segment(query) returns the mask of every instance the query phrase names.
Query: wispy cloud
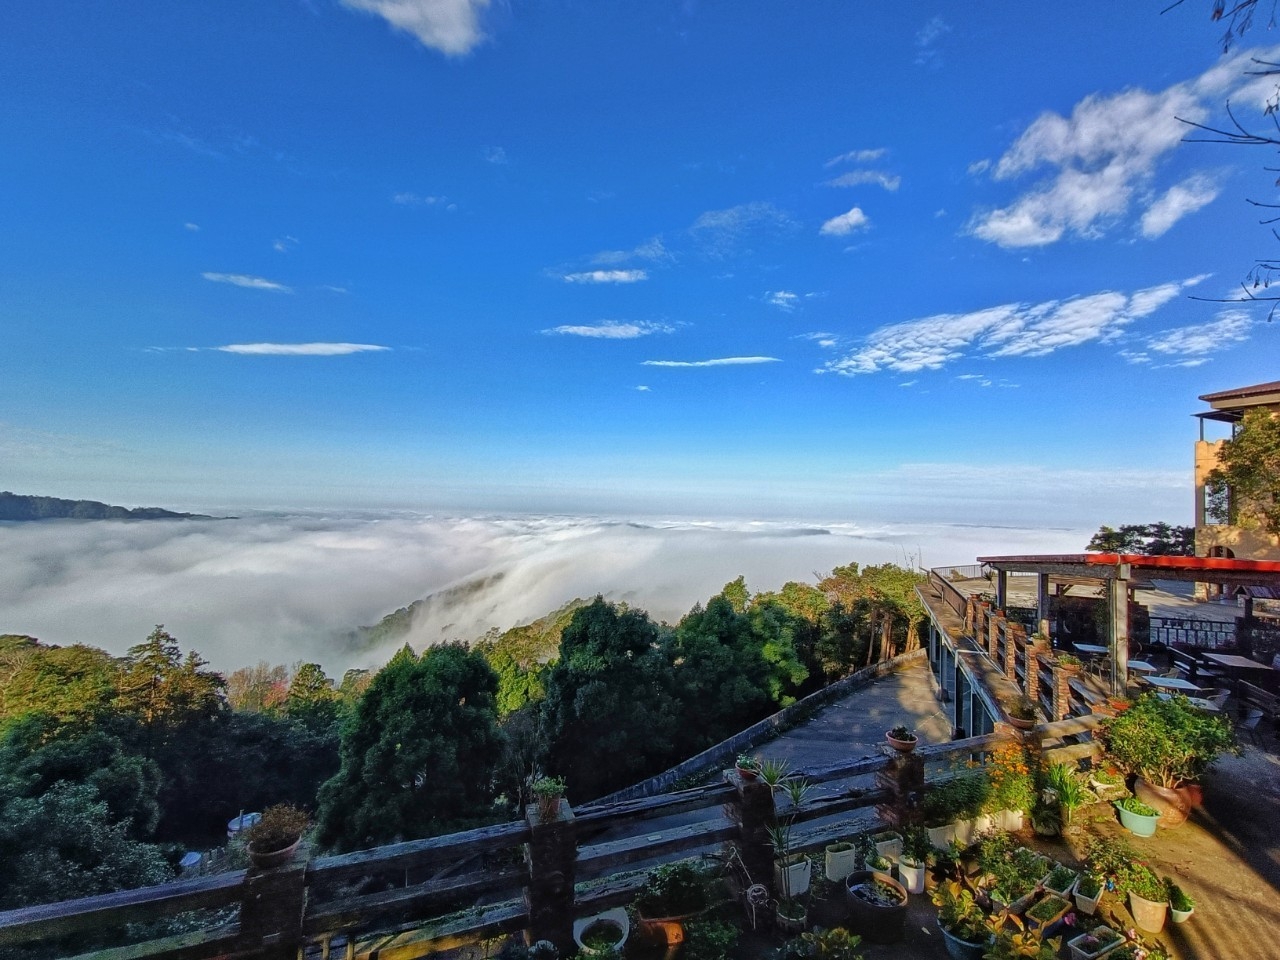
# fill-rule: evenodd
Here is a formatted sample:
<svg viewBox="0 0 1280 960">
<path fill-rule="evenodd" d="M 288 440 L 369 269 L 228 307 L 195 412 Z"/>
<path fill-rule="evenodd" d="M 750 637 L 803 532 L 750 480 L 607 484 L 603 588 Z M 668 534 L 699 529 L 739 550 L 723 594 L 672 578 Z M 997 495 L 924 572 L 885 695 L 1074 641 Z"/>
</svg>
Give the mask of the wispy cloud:
<svg viewBox="0 0 1280 960">
<path fill-rule="evenodd" d="M 339 356 L 367 352 L 375 352 L 390 351 L 390 347 L 380 345 L 337 342 L 313 342 L 309 343 L 256 343 L 232 344 L 210 348 L 217 351 L 245 355 L 298 356 Z"/>
<path fill-rule="evenodd" d="M 647 271 L 640 269 L 630 269 L 626 270 L 597 270 L 565 274 L 562 279 L 568 283 L 590 284 L 620 283 L 627 284 L 647 280 L 648 276 Z"/>
<path fill-rule="evenodd" d="M 485 161 L 494 165 L 505 165 L 509 163 L 509 159 L 507 153 L 503 147 L 499 146 L 489 146 L 484 149 L 483 154 Z"/>
<path fill-rule="evenodd" d="M 767 292 L 765 296 L 766 303 L 767 303 L 788 312 L 793 311 L 800 299 L 799 295 L 793 292 L 784 290 Z"/>
<path fill-rule="evenodd" d="M 592 256 L 591 262 L 598 265 L 612 265 L 624 263 L 633 260 L 644 260 L 654 262 L 660 262 L 670 260 L 672 256 L 666 248 L 660 235 L 640 244 L 629 250 L 610 250 L 602 251 Z"/>
<path fill-rule="evenodd" d="M 951 27 L 938 15 L 931 19 L 918 31 L 915 42 L 917 53 L 914 62 L 918 65 L 923 66 L 936 67 L 940 65 L 940 55 L 937 48 L 942 38 L 951 31 Z"/>
<path fill-rule="evenodd" d="M 707 211 L 701 214 L 689 228 L 689 232 L 710 256 L 721 257 L 729 255 L 750 235 L 759 232 L 788 230 L 795 226 L 794 221 L 785 213 L 771 203 L 757 201 L 724 209 Z"/>
<path fill-rule="evenodd" d="M 274 241 L 272 246 L 275 251 L 281 253 L 290 253 L 300 242 L 293 236 L 287 235 Z"/>
<path fill-rule="evenodd" d="M 562 325 L 541 330 L 544 335 L 563 335 L 604 339 L 634 339 L 648 335 L 670 333 L 675 329 L 672 325 L 640 321 L 636 322 L 604 321 L 598 324 L 586 325 Z"/>
<path fill-rule="evenodd" d="M 479 22 L 480 13 L 489 6 L 490 0 L 339 0 L 347 8 L 380 16 L 395 28 L 410 34 L 425 46 L 451 56 L 460 56 L 469 52 L 485 38 Z"/>
<path fill-rule="evenodd" d="M 1219 195 L 1220 189 L 1208 176 L 1196 175 L 1171 188 L 1151 205 L 1142 216 L 1140 227 L 1144 237 L 1153 238 L 1161 236 L 1183 217 L 1198 210 L 1212 202 Z"/>
<path fill-rule="evenodd" d="M 1048 111 L 1035 120 L 991 169 L 994 180 L 1012 180 L 1045 166 L 1052 174 L 1006 207 L 976 213 L 968 227 L 973 235 L 1007 248 L 1043 246 L 1070 236 L 1097 238 L 1122 221 L 1134 205 L 1145 211 L 1140 229 L 1148 237 L 1159 236 L 1181 217 L 1211 202 L 1218 190 L 1206 176 L 1196 176 L 1155 197 L 1148 188 L 1161 162 L 1177 147 L 1189 130 L 1178 118 L 1202 123 L 1209 114 L 1208 104 L 1230 96 L 1262 104 L 1275 85 L 1260 78 L 1240 79 L 1249 61 L 1246 53 L 1225 60 L 1197 77 L 1155 93 L 1133 88 L 1112 95 L 1092 94 L 1076 104 L 1069 117 Z M 1252 52 L 1261 59 L 1270 59 L 1279 51 Z"/>
<path fill-rule="evenodd" d="M 199 225 L 193 222 L 185 222 L 184 225 L 184 229 L 190 232 L 199 232 L 201 228 Z"/>
<path fill-rule="evenodd" d="M 346 294 L 349 292 L 347 288 L 341 286 L 325 284 L 321 286 L 321 289 L 330 292 L 340 294 Z"/>
<path fill-rule="evenodd" d="M 451 212 L 457 209 L 457 205 L 444 196 L 418 194 L 413 192 L 400 192 L 392 196 L 392 202 L 400 206 L 430 208 L 434 207 L 447 210 Z"/>
<path fill-rule="evenodd" d="M 847 172 L 830 180 L 825 181 L 825 185 L 833 187 L 848 187 L 866 184 L 877 185 L 889 191 L 895 191 L 899 188 L 901 181 L 901 176 L 880 171 L 868 170 L 856 170 Z"/>
<path fill-rule="evenodd" d="M 646 385 L 638 385 L 635 389 L 639 392 L 651 392 L 651 388 Z"/>
<path fill-rule="evenodd" d="M 1140 290 L 1130 295 L 1111 291 L 1035 304 L 1011 303 L 962 314 L 941 314 L 882 327 L 872 332 L 857 349 L 842 358 L 827 362 L 820 371 L 852 376 L 886 370 L 903 373 L 939 368 L 965 357 L 1037 357 L 1090 342 L 1113 342 L 1131 322 L 1151 314 L 1178 295 L 1184 288 L 1204 278 L 1198 277 Z"/>
<path fill-rule="evenodd" d="M 821 235 L 838 236 L 846 236 L 858 230 L 870 227 L 870 221 L 860 208 L 855 206 L 847 212 L 832 218 L 823 223 L 819 231 Z"/>
<path fill-rule="evenodd" d="M 825 349 L 833 349 L 839 346 L 841 342 L 841 338 L 836 334 L 828 332 L 810 332 L 797 335 L 796 339 L 802 339 L 810 341 Z"/>
<path fill-rule="evenodd" d="M 1166 361 L 1163 366 L 1195 367 L 1207 362 L 1210 354 L 1221 352 L 1249 339 L 1256 321 L 1243 309 L 1227 309 L 1222 311 L 1210 322 L 1167 329 L 1146 338 L 1141 349 L 1123 351 L 1122 355 L 1132 364 L 1146 364 L 1158 359 Z"/>
<path fill-rule="evenodd" d="M 745 357 L 734 357 L 718 358 L 699 361 L 651 360 L 642 361 L 642 365 L 656 367 L 679 368 L 695 368 L 740 365 L 749 365 L 781 362 L 780 358 L 761 356 L 747 356 Z"/>
<path fill-rule="evenodd" d="M 860 149 L 852 151 L 839 155 L 828 160 L 823 164 L 828 168 L 845 163 L 871 163 L 881 159 L 888 154 L 887 148 Z"/>
<path fill-rule="evenodd" d="M 292 293 L 292 288 L 283 284 L 263 278 L 249 275 L 208 272 L 204 272 L 201 277 L 212 282 L 228 284 L 245 288 L 279 292 Z"/>
</svg>

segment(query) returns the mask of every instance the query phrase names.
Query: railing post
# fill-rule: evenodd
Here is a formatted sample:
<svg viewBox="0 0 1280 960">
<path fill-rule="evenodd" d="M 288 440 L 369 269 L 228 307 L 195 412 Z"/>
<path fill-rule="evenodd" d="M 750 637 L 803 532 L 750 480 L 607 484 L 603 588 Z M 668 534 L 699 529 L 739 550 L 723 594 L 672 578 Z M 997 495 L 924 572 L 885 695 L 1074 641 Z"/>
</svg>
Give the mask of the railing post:
<svg viewBox="0 0 1280 960">
<path fill-rule="evenodd" d="M 267 869 L 249 868 L 244 881 L 240 917 L 240 940 L 249 955 L 262 960 L 295 960 L 302 945 L 302 924 L 306 901 L 306 869 L 310 851 L 309 845 L 303 844 L 292 861 L 279 867 Z"/>
<path fill-rule="evenodd" d="M 1007 635 L 1002 668 L 1006 677 L 1016 683 L 1016 663 L 1019 649 L 1025 647 L 1026 641 L 1025 630 L 1019 625 L 1011 628 Z"/>
<path fill-rule="evenodd" d="M 899 830 L 917 823 L 921 820 L 921 803 L 925 791 L 924 760 L 913 753 L 895 753 L 885 768 L 876 775 L 877 785 L 888 792 L 890 799 L 885 803 L 877 806 L 877 816 L 889 826 Z"/>
<path fill-rule="evenodd" d="M 999 616 L 995 616 L 990 618 L 988 622 L 987 650 L 988 654 L 994 661 L 998 646 L 998 639 L 1000 627 L 1005 623 L 1004 618 Z"/>
<path fill-rule="evenodd" d="M 576 820 L 568 801 L 562 798 L 555 816 L 544 820 L 537 804 L 527 805 L 525 814 L 531 833 L 528 849 L 529 882 L 524 893 L 529 920 L 525 936 L 529 944 L 546 939 L 555 944 L 563 957 L 574 953 L 573 926 L 575 907 L 574 893 L 577 853 Z"/>
<path fill-rule="evenodd" d="M 724 772 L 725 780 L 736 789 L 725 809 L 729 817 L 738 827 L 738 840 L 739 854 L 751 882 L 764 885 L 768 889 L 770 897 L 776 897 L 773 865 L 775 857 L 769 831 L 777 822 L 772 788 L 761 779 L 747 780 L 741 777 L 734 768 Z"/>
<path fill-rule="evenodd" d="M 1060 720 L 1071 716 L 1071 692 L 1069 684 L 1071 679 L 1079 673 L 1080 667 L 1074 664 L 1068 664 L 1056 663 L 1053 670 L 1054 704 L 1054 715 L 1050 720 Z"/>
</svg>

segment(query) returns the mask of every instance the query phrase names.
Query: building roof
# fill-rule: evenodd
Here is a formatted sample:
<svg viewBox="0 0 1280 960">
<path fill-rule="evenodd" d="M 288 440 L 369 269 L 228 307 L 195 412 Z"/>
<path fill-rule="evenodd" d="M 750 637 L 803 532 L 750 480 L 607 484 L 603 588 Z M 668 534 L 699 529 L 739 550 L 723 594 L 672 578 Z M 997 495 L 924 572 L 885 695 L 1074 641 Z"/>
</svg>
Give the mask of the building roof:
<svg viewBox="0 0 1280 960">
<path fill-rule="evenodd" d="M 1199 399 L 1211 403 L 1233 400 L 1242 400 L 1262 394 L 1280 393 L 1280 381 L 1269 382 L 1226 390 L 1200 396 Z"/>
<path fill-rule="evenodd" d="M 1117 576 L 1119 566 L 1124 565 L 1130 569 L 1120 576 L 1137 579 L 1162 579 L 1216 583 L 1227 585 L 1280 585 L 1280 562 L 1211 557 L 1153 556 L 1106 553 L 978 557 L 979 562 L 1007 572 L 1030 572 L 1103 579 L 1111 579 Z"/>
</svg>

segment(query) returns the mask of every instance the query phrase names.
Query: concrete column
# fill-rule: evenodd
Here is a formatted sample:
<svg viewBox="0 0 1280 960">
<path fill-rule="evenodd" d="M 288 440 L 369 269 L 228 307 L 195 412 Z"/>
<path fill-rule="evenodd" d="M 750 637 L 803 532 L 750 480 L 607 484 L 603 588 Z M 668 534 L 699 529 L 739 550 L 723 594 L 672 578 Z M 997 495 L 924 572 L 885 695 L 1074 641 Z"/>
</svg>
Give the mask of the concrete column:
<svg viewBox="0 0 1280 960">
<path fill-rule="evenodd" d="M 1023 630 L 1010 627 L 1006 635 L 1006 643 L 1003 662 L 1001 667 L 1006 677 L 1016 683 L 1016 668 L 1019 646 L 1019 640 Z"/>
<path fill-rule="evenodd" d="M 992 616 L 989 620 L 986 641 L 987 652 L 992 659 L 995 659 L 998 647 L 998 636 L 1000 624 L 1005 621 L 1003 617 Z"/>
<path fill-rule="evenodd" d="M 771 898 L 777 897 L 773 866 L 774 856 L 769 830 L 777 824 L 775 804 L 772 789 L 760 779 L 746 781 L 733 769 L 724 772 L 725 780 L 737 789 L 726 806 L 726 814 L 738 827 L 738 847 L 743 864 L 752 883 L 766 885 Z"/>
<path fill-rule="evenodd" d="M 555 944 L 563 957 L 571 955 L 576 949 L 572 931 L 575 911 L 574 892 L 577 853 L 576 820 L 568 801 L 562 798 L 556 816 L 543 820 L 537 804 L 529 804 L 524 812 L 532 833 L 528 847 L 529 883 L 524 893 L 528 914 L 528 925 L 525 935 L 529 944 L 545 939 Z"/>
<path fill-rule="evenodd" d="M 1107 580 L 1107 596 L 1109 607 L 1110 635 L 1109 640 L 1112 667 L 1111 674 L 1111 691 L 1113 696 L 1122 697 L 1126 695 L 1128 675 L 1128 590 L 1130 569 L 1128 564 L 1117 564 L 1115 578 Z"/>
<path fill-rule="evenodd" d="M 1003 611 L 1007 609 L 1007 596 L 1008 576 L 1007 572 L 1003 570 L 997 571 L 996 586 L 996 601 L 995 605 L 998 610 Z"/>
</svg>

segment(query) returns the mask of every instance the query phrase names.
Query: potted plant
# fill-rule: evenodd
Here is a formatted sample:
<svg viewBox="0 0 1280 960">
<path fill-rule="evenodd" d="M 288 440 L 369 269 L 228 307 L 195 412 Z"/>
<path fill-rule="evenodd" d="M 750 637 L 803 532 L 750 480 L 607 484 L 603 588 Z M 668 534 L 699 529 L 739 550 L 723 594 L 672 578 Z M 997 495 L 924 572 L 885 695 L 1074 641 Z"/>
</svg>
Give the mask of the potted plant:
<svg viewBox="0 0 1280 960">
<path fill-rule="evenodd" d="M 984 877 L 984 884 L 994 907 L 1014 915 L 1021 914 L 1030 904 L 1036 895 L 1040 882 L 1048 872 L 1048 859 L 1025 847 L 1014 845 L 1007 835 L 1001 835 L 983 843 L 979 848 L 978 865 Z"/>
<path fill-rule="evenodd" d="M 639 918 L 650 933 L 664 939 L 669 946 L 684 941 L 684 921 L 707 908 L 708 902 L 705 877 L 689 860 L 661 865 L 650 872 L 634 902 Z"/>
<path fill-rule="evenodd" d="M 1029 928 L 1020 916 L 1003 914 L 989 919 L 988 926 L 994 935 L 994 939 L 988 951 L 984 956 L 984 960 L 1056 960 L 1062 939 L 1045 939 L 1040 928 Z"/>
<path fill-rule="evenodd" d="M 575 920 L 573 928 L 574 939 L 581 952 L 590 956 L 608 956 L 620 953 L 628 938 L 630 929 L 629 916 L 624 908 L 615 908 L 592 916 Z"/>
<path fill-rule="evenodd" d="M 857 867 L 857 852 L 853 844 L 847 841 L 841 841 L 826 846 L 824 851 L 825 855 L 825 875 L 829 881 L 840 882 Z"/>
<path fill-rule="evenodd" d="M 1120 933 L 1105 925 L 1100 925 L 1068 942 L 1072 960 L 1098 960 L 1114 951 L 1123 944 L 1124 939 Z"/>
<path fill-rule="evenodd" d="M 850 926 L 867 940 L 874 943 L 891 943 L 901 938 L 907 908 L 908 894 L 900 884 L 888 877 L 863 870 L 852 873 L 845 880 L 850 913 Z"/>
<path fill-rule="evenodd" d="M 952 880 L 938 886 L 934 891 L 931 900 L 938 909 L 937 924 L 943 934 L 948 954 L 954 960 L 981 960 L 992 938 L 985 922 L 985 915 L 967 885 L 957 880 Z"/>
<path fill-rule="evenodd" d="M 775 882 L 782 899 L 793 899 L 807 892 L 811 878 L 812 864 L 807 856 L 792 849 L 792 832 L 796 815 L 810 790 L 809 783 L 801 778 L 785 778 L 772 786 L 775 792 L 781 791 L 789 801 L 789 809 L 768 832 L 776 855 L 775 866 Z"/>
<path fill-rule="evenodd" d="M 1093 915 L 1096 911 L 1104 889 L 1103 881 L 1095 874 L 1086 872 L 1080 875 L 1076 883 L 1073 895 L 1078 911 L 1085 915 Z"/>
<path fill-rule="evenodd" d="M 898 861 L 898 870 L 899 880 L 909 893 L 918 894 L 923 892 L 927 868 L 927 862 L 930 846 L 925 830 L 917 825 L 904 830 L 902 853 Z"/>
<path fill-rule="evenodd" d="M 1045 772 L 1043 779 L 1044 789 L 1053 793 L 1059 811 L 1062 830 L 1070 829 L 1075 810 L 1083 805 L 1094 802 L 1097 798 L 1084 785 L 1078 773 L 1066 764 L 1052 764 Z"/>
<path fill-rule="evenodd" d="M 785 932 L 794 934 L 803 931 L 807 923 L 807 908 L 804 902 L 795 898 L 783 897 L 778 902 L 776 906 L 776 917 L 779 928 Z"/>
<path fill-rule="evenodd" d="M 983 809 L 992 816 L 995 828 L 1007 831 L 1022 830 L 1025 812 L 1031 809 L 1035 798 L 1034 781 L 1031 772 L 1033 766 L 1022 743 L 1006 743 L 996 748 L 992 753 L 986 766 L 989 779 L 989 793 Z"/>
<path fill-rule="evenodd" d="M 1002 703 L 1008 722 L 1018 730 L 1032 730 L 1038 721 L 1038 716 L 1035 703 L 1028 697 L 1021 694 L 1006 700 Z"/>
<path fill-rule="evenodd" d="M 280 866 L 291 860 L 309 824 L 309 819 L 305 811 L 288 804 L 279 804 L 266 809 L 259 820 L 243 832 L 249 856 L 254 865 L 261 869 L 268 869 Z"/>
<path fill-rule="evenodd" d="M 531 786 L 531 792 L 536 803 L 540 821 L 544 823 L 558 818 L 560 810 L 561 802 L 565 794 L 566 784 L 564 778 L 543 776 L 535 779 Z"/>
<path fill-rule="evenodd" d="M 1135 797 L 1128 797 L 1115 802 L 1121 823 L 1132 833 L 1137 836 L 1148 837 L 1154 835 L 1161 818 L 1159 811 L 1145 803 Z"/>
<path fill-rule="evenodd" d="M 908 753 L 915 749 L 918 739 L 915 733 L 908 727 L 904 725 L 897 725 L 885 734 L 888 743 L 894 750 L 904 753 Z"/>
<path fill-rule="evenodd" d="M 1062 864 L 1054 864 L 1049 873 L 1044 879 L 1043 886 L 1046 891 L 1064 898 L 1069 898 L 1080 876 L 1078 872 Z"/>
<path fill-rule="evenodd" d="M 1195 901 L 1177 884 L 1166 876 L 1166 880 L 1171 917 L 1174 923 L 1183 923 L 1189 919 L 1194 911 Z"/>
<path fill-rule="evenodd" d="M 1159 810 L 1162 824 L 1171 827 L 1184 822 L 1194 801 L 1194 784 L 1223 752 L 1239 752 L 1230 722 L 1226 717 L 1198 710 L 1183 696 L 1173 696 L 1166 700 L 1152 692 L 1141 695 L 1127 710 L 1100 723 L 1099 735 L 1109 754 L 1119 766 L 1140 779 L 1135 782 L 1135 792 L 1140 799 Z"/>
<path fill-rule="evenodd" d="M 1071 909 L 1071 902 L 1067 899 L 1056 894 L 1049 894 L 1028 908 L 1024 915 L 1029 926 L 1045 932 Z"/>
<path fill-rule="evenodd" d="M 1168 907 L 1168 889 L 1163 879 L 1148 865 L 1140 861 L 1133 861 L 1126 864 L 1118 871 L 1116 879 L 1117 888 L 1128 895 L 1130 911 L 1138 928 L 1151 933 L 1159 933 L 1164 925 Z"/>
<path fill-rule="evenodd" d="M 875 833 L 871 838 L 879 855 L 891 861 L 895 860 L 900 856 L 903 846 L 903 837 L 901 833 L 891 830 Z"/>
<path fill-rule="evenodd" d="M 736 759 L 735 764 L 735 768 L 737 773 L 740 778 L 746 781 L 753 781 L 759 778 L 761 767 L 761 761 L 756 757 L 750 756 L 746 754 L 739 754 Z"/>
<path fill-rule="evenodd" d="M 971 818 L 977 815 L 986 801 L 989 789 L 987 774 L 981 769 L 963 770 L 945 781 L 928 784 L 922 806 L 922 810 L 930 841 L 937 849 L 946 850 L 954 839 L 967 847 L 973 840 L 973 826 Z"/>
<path fill-rule="evenodd" d="M 1090 787 L 1100 800 L 1107 801 L 1119 800 L 1128 794 L 1125 784 L 1124 776 L 1113 766 L 1109 764 L 1101 767 L 1096 767 L 1089 772 L 1089 781 Z"/>
</svg>

